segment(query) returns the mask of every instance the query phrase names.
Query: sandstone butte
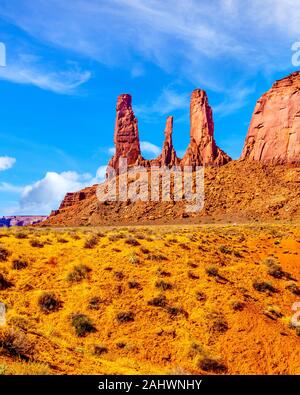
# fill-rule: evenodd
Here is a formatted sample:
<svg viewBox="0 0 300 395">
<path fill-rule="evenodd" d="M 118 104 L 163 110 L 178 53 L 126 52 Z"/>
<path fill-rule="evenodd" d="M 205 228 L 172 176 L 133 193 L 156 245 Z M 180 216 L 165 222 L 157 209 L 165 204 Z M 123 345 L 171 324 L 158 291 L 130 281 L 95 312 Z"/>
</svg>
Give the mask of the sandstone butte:
<svg viewBox="0 0 300 395">
<path fill-rule="evenodd" d="M 274 83 L 271 89 L 262 96 L 257 102 L 246 139 L 241 159 L 249 159 L 262 162 L 269 162 L 277 164 L 299 164 L 300 160 L 300 72 L 296 72 L 287 77 Z"/>
<path fill-rule="evenodd" d="M 119 158 L 126 157 L 129 165 L 158 166 L 188 165 L 192 166 L 205 165 L 205 205 L 202 211 L 194 215 L 189 215 L 187 221 L 201 222 L 206 221 L 291 220 L 300 219 L 299 201 L 300 197 L 300 117 L 300 72 L 296 72 L 278 81 L 258 100 L 252 118 L 242 154 L 241 159 L 234 161 L 216 145 L 214 138 L 214 126 L 212 114 L 205 91 L 198 89 L 192 92 L 190 107 L 190 142 L 183 158 L 178 158 L 172 142 L 173 117 L 169 116 L 166 123 L 164 144 L 160 156 L 151 160 L 145 160 L 142 156 L 140 148 L 137 120 L 133 113 L 130 95 L 123 94 L 118 97 L 114 142 L 116 146 L 115 154 L 108 164 L 118 171 Z M 68 193 L 57 211 L 52 212 L 49 220 L 45 221 L 45 225 L 72 225 L 134 223 L 155 223 L 176 222 L 185 217 L 183 202 L 105 202 L 101 205 L 96 199 L 96 185 L 75 193 Z"/>
</svg>

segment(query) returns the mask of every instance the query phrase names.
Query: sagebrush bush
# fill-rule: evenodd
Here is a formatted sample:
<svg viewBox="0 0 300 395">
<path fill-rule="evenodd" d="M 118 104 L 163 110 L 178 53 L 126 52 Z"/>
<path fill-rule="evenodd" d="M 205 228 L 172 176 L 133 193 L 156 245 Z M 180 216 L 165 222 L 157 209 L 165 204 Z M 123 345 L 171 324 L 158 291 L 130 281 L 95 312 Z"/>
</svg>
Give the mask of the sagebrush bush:
<svg viewBox="0 0 300 395">
<path fill-rule="evenodd" d="M 0 290 L 4 290 L 11 287 L 12 285 L 12 283 L 10 281 L 6 280 L 4 276 L 0 273 Z"/>
<path fill-rule="evenodd" d="M 100 297 L 94 296 L 96 297 L 92 297 L 89 302 L 88 307 L 91 310 L 99 310 L 100 306 L 101 302 L 102 304 L 102 299 Z"/>
<path fill-rule="evenodd" d="M 19 231 L 21 232 L 17 232 L 15 235 L 15 238 L 20 239 L 24 239 L 28 238 L 28 234 L 22 231 Z"/>
<path fill-rule="evenodd" d="M 298 286 L 294 283 L 291 283 L 287 285 L 286 288 L 288 290 L 295 295 L 300 296 L 300 287 Z"/>
<path fill-rule="evenodd" d="M 205 294 L 201 291 L 197 291 L 196 294 L 196 298 L 197 300 L 202 302 L 206 301 L 207 298 Z"/>
<path fill-rule="evenodd" d="M 99 237 L 97 235 L 93 235 L 91 236 L 86 240 L 84 244 L 84 248 L 88 249 L 92 249 L 92 248 L 96 247 L 99 241 Z"/>
<path fill-rule="evenodd" d="M 4 262 L 7 261 L 8 258 L 11 254 L 11 252 L 5 248 L 0 246 L 0 262 Z"/>
<path fill-rule="evenodd" d="M 79 337 L 83 337 L 90 333 L 96 332 L 96 329 L 90 318 L 83 314 L 79 313 L 71 315 L 71 323 L 75 330 L 77 336 Z"/>
<path fill-rule="evenodd" d="M 30 341 L 28 339 L 22 331 L 10 328 L 0 333 L 0 348 L 3 353 L 13 357 L 17 357 L 28 360 L 31 356 L 33 352 L 33 343 Z"/>
<path fill-rule="evenodd" d="M 97 355 L 102 355 L 108 352 L 108 348 L 100 345 L 95 345 L 94 348 L 94 354 Z"/>
<path fill-rule="evenodd" d="M 42 311 L 47 314 L 53 312 L 57 311 L 62 307 L 62 303 L 54 293 L 50 292 L 45 292 L 40 296 L 38 300 L 38 304 Z"/>
<path fill-rule="evenodd" d="M 169 290 L 173 288 L 172 284 L 166 282 L 162 280 L 161 281 L 157 281 L 155 284 L 155 287 L 163 291 Z"/>
<path fill-rule="evenodd" d="M 123 323 L 130 322 L 134 321 L 134 313 L 129 311 L 130 312 L 122 312 L 118 313 L 116 317 L 118 321 L 118 322 Z"/>
<path fill-rule="evenodd" d="M 35 248 L 43 248 L 44 246 L 44 242 L 41 241 L 37 239 L 31 239 L 30 241 L 30 245 Z"/>
<path fill-rule="evenodd" d="M 88 279 L 88 275 L 91 270 L 89 267 L 83 264 L 79 264 L 81 265 L 76 265 L 74 266 L 72 271 L 69 273 L 67 277 L 68 281 L 73 282 L 79 282 L 84 279 Z"/>
<path fill-rule="evenodd" d="M 244 309 L 245 305 L 243 302 L 237 301 L 233 301 L 235 302 L 232 302 L 231 306 L 234 311 L 242 311 Z"/>
<path fill-rule="evenodd" d="M 206 372 L 221 373 L 226 373 L 227 371 L 228 370 L 226 365 L 222 362 L 216 359 L 215 359 L 208 357 L 203 357 L 199 359 L 198 363 L 198 367 Z"/>
<path fill-rule="evenodd" d="M 126 239 L 125 242 L 127 244 L 133 246 L 140 246 L 140 242 L 134 238 L 130 237 Z"/>
<path fill-rule="evenodd" d="M 268 292 L 275 293 L 276 291 L 275 287 L 270 283 L 268 282 L 256 280 L 253 283 L 253 288 L 258 291 L 261 292 Z"/>
<path fill-rule="evenodd" d="M 151 306 L 164 308 L 167 304 L 167 300 L 164 294 L 159 296 L 155 297 L 149 301 L 148 300 L 148 305 Z"/>
<path fill-rule="evenodd" d="M 12 262 L 12 269 L 16 270 L 20 270 L 24 269 L 28 267 L 28 264 L 26 260 L 16 259 L 15 258 Z"/>
<path fill-rule="evenodd" d="M 219 272 L 217 267 L 213 266 L 211 266 L 205 269 L 206 273 L 210 276 L 215 277 L 219 276 Z"/>
</svg>

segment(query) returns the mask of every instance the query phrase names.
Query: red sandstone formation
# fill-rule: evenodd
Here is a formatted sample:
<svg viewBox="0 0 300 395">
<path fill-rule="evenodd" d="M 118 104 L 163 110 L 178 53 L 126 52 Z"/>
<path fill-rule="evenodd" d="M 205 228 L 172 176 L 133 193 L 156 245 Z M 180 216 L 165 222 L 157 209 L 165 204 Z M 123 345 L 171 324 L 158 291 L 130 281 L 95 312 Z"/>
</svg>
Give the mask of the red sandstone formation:
<svg viewBox="0 0 300 395">
<path fill-rule="evenodd" d="M 274 83 L 271 89 L 262 96 L 257 102 L 246 139 L 241 159 L 249 159 L 264 162 L 270 162 L 275 164 L 292 163 L 300 163 L 300 72 L 296 72 L 287 77 Z"/>
<path fill-rule="evenodd" d="M 119 168 L 119 158 L 127 158 L 127 166 L 136 165 L 142 161 L 138 131 L 138 124 L 132 108 L 132 99 L 130 95 L 126 94 L 120 94 L 117 101 L 116 112 L 117 112 L 115 126 L 115 133 L 114 137 L 115 149 L 116 149 L 115 154 L 110 161 L 108 165 L 116 170 Z"/>
<path fill-rule="evenodd" d="M 172 138 L 173 128 L 173 118 L 174 117 L 170 116 L 167 118 L 165 132 L 164 131 L 165 136 L 164 144 L 163 145 L 162 152 L 159 156 L 159 157 L 154 160 L 151 161 L 151 163 L 160 166 L 174 166 L 178 165 L 180 161 L 177 157 L 176 152 L 173 146 Z"/>
<path fill-rule="evenodd" d="M 214 124 L 212 114 L 212 110 L 208 103 L 208 99 L 205 91 L 197 89 L 192 92 L 190 107 L 190 143 L 186 152 L 181 162 L 182 165 L 195 167 L 201 165 L 215 165 L 219 166 L 228 163 L 231 159 L 228 155 L 221 150 L 216 144 L 214 138 Z"/>
<path fill-rule="evenodd" d="M 123 94 L 118 97 L 116 110 L 117 110 L 114 141 L 116 150 L 115 154 L 108 164 L 118 172 L 119 168 L 119 158 L 127 158 L 127 166 L 142 165 L 149 168 L 152 165 L 163 166 L 186 165 L 194 167 L 202 165 L 213 165 L 220 166 L 229 162 L 232 159 L 217 146 L 214 139 L 214 126 L 211 108 L 208 103 L 208 99 L 206 94 L 203 90 L 197 89 L 192 94 L 190 108 L 190 144 L 182 160 L 177 157 L 172 141 L 173 123 L 173 117 L 168 117 L 165 132 L 165 139 L 162 151 L 158 158 L 151 160 L 144 160 L 141 155 L 138 131 L 137 119 L 135 117 L 132 108 L 131 96 L 127 94 Z"/>
</svg>

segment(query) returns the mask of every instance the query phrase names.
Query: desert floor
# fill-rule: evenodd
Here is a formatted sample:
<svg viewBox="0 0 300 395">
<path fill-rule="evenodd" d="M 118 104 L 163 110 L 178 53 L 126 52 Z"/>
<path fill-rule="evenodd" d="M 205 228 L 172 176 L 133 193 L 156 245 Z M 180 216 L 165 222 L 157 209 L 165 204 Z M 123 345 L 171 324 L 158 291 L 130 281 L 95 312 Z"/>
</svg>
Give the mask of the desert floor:
<svg viewBox="0 0 300 395">
<path fill-rule="evenodd" d="M 4 303 L 6 310 L 5 320 L 0 327 L 0 374 L 246 374 L 300 374 L 300 328 L 292 324 L 293 305 L 300 300 L 300 226 L 288 224 L 159 226 L 51 229 L 47 228 L 14 228 L 0 230 L 0 302 Z"/>
</svg>

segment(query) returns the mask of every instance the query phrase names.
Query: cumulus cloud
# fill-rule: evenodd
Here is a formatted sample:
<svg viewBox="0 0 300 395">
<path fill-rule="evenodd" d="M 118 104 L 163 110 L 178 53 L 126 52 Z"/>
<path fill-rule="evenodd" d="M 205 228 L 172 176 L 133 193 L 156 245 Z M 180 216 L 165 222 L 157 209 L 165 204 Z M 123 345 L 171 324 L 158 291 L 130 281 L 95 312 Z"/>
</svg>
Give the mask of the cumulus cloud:
<svg viewBox="0 0 300 395">
<path fill-rule="evenodd" d="M 67 192 L 74 192 L 88 186 L 102 182 L 105 178 L 106 166 L 100 166 L 97 171 L 95 176 L 90 175 L 89 173 L 79 174 L 77 172 L 69 171 L 59 173 L 55 172 L 47 172 L 43 178 L 29 185 L 21 187 L 6 183 L 0 183 L 0 191 L 19 194 L 20 197 L 18 206 L 13 208 L 14 214 L 49 214 L 51 210 L 58 208 L 59 204 Z"/>
<path fill-rule="evenodd" d="M 1 157 L 0 158 L 0 171 L 8 170 L 8 169 L 12 168 L 16 161 L 16 159 L 11 157 L 5 156 Z"/>
</svg>

